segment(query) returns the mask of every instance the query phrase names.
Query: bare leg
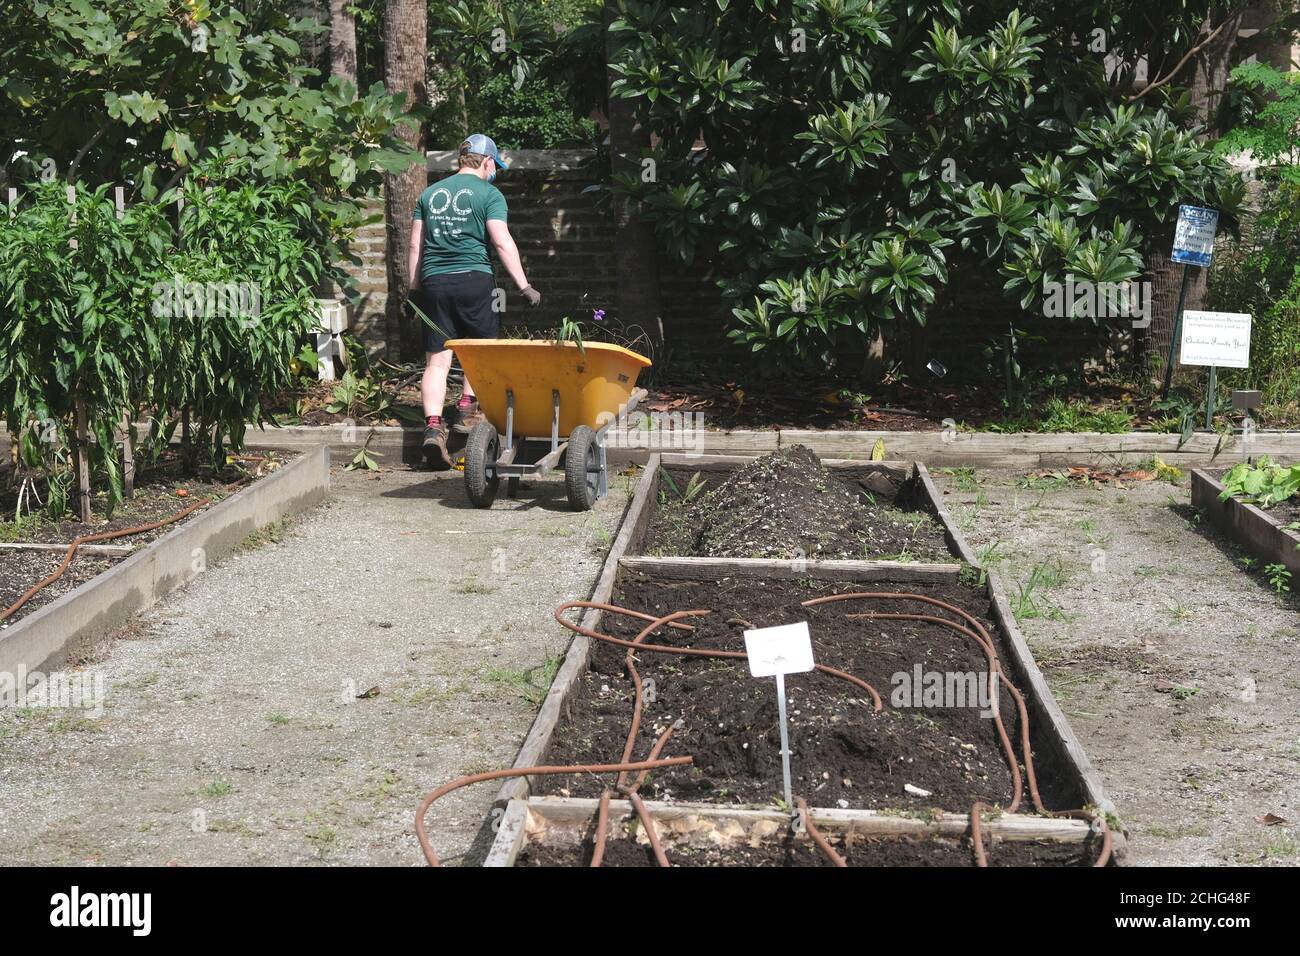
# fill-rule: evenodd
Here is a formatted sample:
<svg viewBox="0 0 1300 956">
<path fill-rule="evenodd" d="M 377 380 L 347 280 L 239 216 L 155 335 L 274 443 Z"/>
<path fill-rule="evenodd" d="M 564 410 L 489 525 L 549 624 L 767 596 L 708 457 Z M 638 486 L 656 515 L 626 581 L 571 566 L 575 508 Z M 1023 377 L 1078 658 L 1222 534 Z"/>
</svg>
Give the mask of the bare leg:
<svg viewBox="0 0 1300 956">
<path fill-rule="evenodd" d="M 445 403 L 447 380 L 453 354 L 450 350 L 445 349 L 436 353 L 426 353 L 426 368 L 422 378 L 421 389 L 424 413 L 426 417 L 435 415 L 442 416 Z"/>
</svg>

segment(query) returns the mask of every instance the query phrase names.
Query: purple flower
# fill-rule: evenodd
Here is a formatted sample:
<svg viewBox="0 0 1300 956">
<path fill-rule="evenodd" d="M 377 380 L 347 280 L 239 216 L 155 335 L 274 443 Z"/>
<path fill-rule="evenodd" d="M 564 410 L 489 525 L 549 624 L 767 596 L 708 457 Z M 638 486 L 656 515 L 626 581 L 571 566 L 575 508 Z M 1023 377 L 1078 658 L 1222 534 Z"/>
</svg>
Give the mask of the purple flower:
<svg viewBox="0 0 1300 956">
<path fill-rule="evenodd" d="M 604 320 L 605 314 L 605 310 L 601 309 L 597 309 L 593 311 L 593 320 L 599 322 Z"/>
</svg>

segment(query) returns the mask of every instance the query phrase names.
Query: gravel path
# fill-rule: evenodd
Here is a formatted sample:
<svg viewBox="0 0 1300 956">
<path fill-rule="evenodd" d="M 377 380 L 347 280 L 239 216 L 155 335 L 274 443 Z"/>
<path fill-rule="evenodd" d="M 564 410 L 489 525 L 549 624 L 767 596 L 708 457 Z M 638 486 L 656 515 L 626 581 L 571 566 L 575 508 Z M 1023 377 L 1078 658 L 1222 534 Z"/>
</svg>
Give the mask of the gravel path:
<svg viewBox="0 0 1300 956">
<path fill-rule="evenodd" d="M 375 477 L 336 470 L 331 500 L 285 527 L 272 530 L 133 622 L 84 669 L 104 676 L 107 694 L 102 717 L 65 709 L 0 710 L 0 863 L 103 864 L 413 864 L 423 861 L 413 834 L 414 809 L 425 791 L 455 776 L 510 765 L 569 638 L 550 616 L 561 601 L 587 596 L 627 501 L 630 477 L 611 476 L 611 496 L 586 515 L 568 511 L 561 484 L 539 481 L 516 502 L 501 498 L 489 513 L 469 507 L 460 476 L 387 469 Z M 489 784 L 451 794 L 430 813 L 431 836 L 446 861 L 455 863 L 477 834 L 497 787 Z"/>
<path fill-rule="evenodd" d="M 1243 568 L 1241 551 L 1195 519 L 1186 481 L 1091 487 L 983 473 L 976 476 L 935 475 L 948 505 L 977 554 L 996 565 L 1018 610 L 1021 627 L 1054 693 L 1100 773 L 1130 836 L 1131 861 L 1137 865 L 1300 864 L 1300 621 L 1294 596 L 1276 596 L 1261 573 Z M 1288 821 L 1272 826 L 1256 820 L 1271 813 Z"/>
</svg>

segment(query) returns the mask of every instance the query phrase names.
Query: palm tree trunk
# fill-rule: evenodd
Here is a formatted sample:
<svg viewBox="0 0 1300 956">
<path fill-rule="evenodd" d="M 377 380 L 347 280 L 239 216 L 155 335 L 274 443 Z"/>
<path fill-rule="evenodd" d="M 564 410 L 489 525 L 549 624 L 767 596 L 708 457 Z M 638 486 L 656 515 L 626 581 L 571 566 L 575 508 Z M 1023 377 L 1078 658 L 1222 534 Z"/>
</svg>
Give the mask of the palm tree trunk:
<svg viewBox="0 0 1300 956">
<path fill-rule="evenodd" d="M 407 251 L 412 225 L 412 212 L 420 194 L 427 184 L 426 166 L 422 160 L 401 173 L 385 175 L 385 209 L 388 269 L 388 294 L 386 308 L 388 353 L 407 361 L 417 360 L 420 350 L 418 327 L 404 312 L 403 306 L 409 284 L 407 270 Z M 390 93 L 405 93 L 408 107 L 425 101 L 427 40 L 427 9 L 424 0 L 386 0 L 383 17 L 383 34 L 385 54 L 385 84 Z M 414 129 L 403 125 L 398 127 L 399 135 L 423 155 L 425 151 L 424 128 Z"/>
<path fill-rule="evenodd" d="M 350 81 L 353 85 L 357 85 L 357 40 L 355 19 L 349 9 L 352 0 L 329 0 L 330 30 L 330 65 L 331 75 L 340 77 Z"/>
<path fill-rule="evenodd" d="M 1220 107 L 1237 43 L 1242 12 L 1231 14 L 1217 6 L 1207 18 L 1200 35 L 1192 39 L 1192 43 L 1199 43 L 1213 30 L 1228 21 L 1222 28 L 1173 79 L 1174 83 L 1186 86 L 1200 122 L 1211 136 L 1218 132 Z M 1141 339 L 1143 357 L 1153 380 L 1162 379 L 1176 318 L 1175 313 L 1182 283 L 1183 267 L 1169 259 L 1174 230 L 1171 223 L 1167 235 L 1147 237 L 1147 277 L 1153 284 L 1153 322 Z M 1192 266 L 1189 277 L 1185 309 L 1202 308 L 1206 292 L 1208 270 Z M 1147 81 L 1159 78 L 1153 69 Z"/>
</svg>

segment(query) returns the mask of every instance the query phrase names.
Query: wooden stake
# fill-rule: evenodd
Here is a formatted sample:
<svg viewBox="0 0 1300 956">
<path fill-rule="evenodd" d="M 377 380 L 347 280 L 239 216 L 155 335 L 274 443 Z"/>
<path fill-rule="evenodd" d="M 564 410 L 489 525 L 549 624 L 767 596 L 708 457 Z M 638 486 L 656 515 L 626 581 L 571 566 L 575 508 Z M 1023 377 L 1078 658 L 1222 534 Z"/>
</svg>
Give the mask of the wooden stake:
<svg viewBox="0 0 1300 956">
<path fill-rule="evenodd" d="M 17 199 L 17 192 L 16 188 L 9 188 L 7 192 L 7 202 L 9 213 L 9 217 L 12 221 L 16 217 Z"/>
<path fill-rule="evenodd" d="M 75 401 L 76 455 L 76 465 L 77 471 L 76 484 L 79 520 L 87 525 L 92 521 L 90 468 L 88 448 L 89 444 L 89 431 L 84 400 L 78 397 Z"/>
<path fill-rule="evenodd" d="M 70 206 L 70 225 L 75 226 L 77 221 L 76 212 L 76 188 L 72 185 L 66 186 L 67 201 Z M 71 237 L 69 243 L 69 248 L 74 250 L 78 248 L 78 243 L 76 237 Z"/>
<path fill-rule="evenodd" d="M 135 468 L 132 437 L 132 415 L 129 411 L 123 414 L 121 425 L 123 431 L 122 450 L 122 463 L 123 491 L 124 497 L 129 498 L 133 497 L 134 488 Z"/>
<path fill-rule="evenodd" d="M 132 417 L 129 410 L 123 414 L 120 426 L 123 434 L 122 445 L 122 461 L 123 493 L 126 498 L 133 498 L 135 471 L 132 436 Z M 114 190 L 115 215 L 120 222 L 124 217 L 124 187 L 118 185 Z"/>
</svg>

